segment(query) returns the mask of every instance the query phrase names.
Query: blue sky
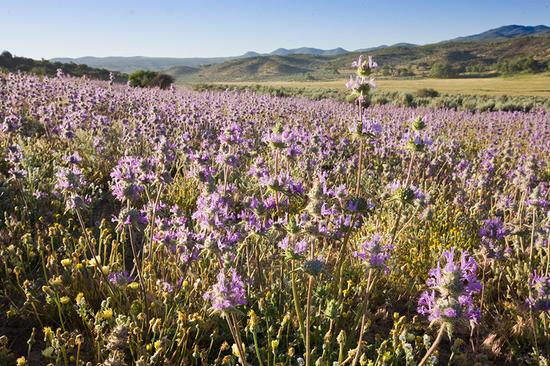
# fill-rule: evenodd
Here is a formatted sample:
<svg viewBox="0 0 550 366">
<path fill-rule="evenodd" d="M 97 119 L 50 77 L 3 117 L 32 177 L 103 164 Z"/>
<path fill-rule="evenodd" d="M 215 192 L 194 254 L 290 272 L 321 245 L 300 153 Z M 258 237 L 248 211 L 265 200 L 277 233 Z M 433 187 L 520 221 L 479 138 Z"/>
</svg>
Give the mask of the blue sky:
<svg viewBox="0 0 550 366">
<path fill-rule="evenodd" d="M 134 55 L 178 57 L 239 55 L 247 51 L 269 52 L 279 47 L 292 48 L 304 46 L 323 48 L 343 47 L 349 50 L 399 42 L 407 42 L 423 44 L 476 33 L 507 24 L 537 25 L 550 23 L 550 0 L 464 0 L 460 1 L 434 0 L 362 0 L 318 1 L 304 0 L 232 0 L 182 0 L 178 1 L 104 0 L 0 0 L 0 50 L 8 50 L 17 55 L 38 58 L 93 56 L 130 56 Z"/>
</svg>

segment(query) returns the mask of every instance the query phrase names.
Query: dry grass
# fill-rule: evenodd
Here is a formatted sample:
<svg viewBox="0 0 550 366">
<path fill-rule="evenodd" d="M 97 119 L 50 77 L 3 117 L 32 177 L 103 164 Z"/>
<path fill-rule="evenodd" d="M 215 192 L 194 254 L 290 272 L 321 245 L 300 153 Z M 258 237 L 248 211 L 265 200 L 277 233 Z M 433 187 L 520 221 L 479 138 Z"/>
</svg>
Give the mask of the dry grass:
<svg viewBox="0 0 550 366">
<path fill-rule="evenodd" d="M 549 73 L 534 75 L 525 75 L 509 77 L 455 79 L 382 79 L 377 81 L 378 85 L 381 90 L 392 91 L 413 92 L 423 88 L 432 88 L 442 93 L 457 94 L 471 94 L 525 96 L 543 96 L 550 97 L 550 75 Z M 278 87 L 311 88 L 316 89 L 343 89 L 346 79 L 341 80 L 301 82 L 303 81 L 274 81 L 252 82 L 227 82 L 222 84 L 229 84 L 248 85 L 252 84 L 267 85 Z"/>
</svg>

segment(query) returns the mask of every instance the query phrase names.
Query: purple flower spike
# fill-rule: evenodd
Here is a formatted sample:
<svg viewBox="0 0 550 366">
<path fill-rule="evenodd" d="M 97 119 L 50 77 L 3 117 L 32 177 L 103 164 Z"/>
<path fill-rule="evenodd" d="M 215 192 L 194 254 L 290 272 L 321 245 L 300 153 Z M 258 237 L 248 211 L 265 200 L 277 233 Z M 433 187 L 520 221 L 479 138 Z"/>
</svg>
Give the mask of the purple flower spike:
<svg viewBox="0 0 550 366">
<path fill-rule="evenodd" d="M 466 320 L 478 322 L 480 318 L 480 310 L 474 307 L 473 295 L 481 291 L 481 284 L 477 279 L 477 264 L 473 257 L 469 256 L 467 252 L 462 252 L 459 260 L 455 261 L 455 251 L 452 249 L 442 253 L 445 263 L 443 267 L 440 263 L 434 268 L 429 271 L 430 276 L 426 283 L 430 289 L 422 293 L 419 299 L 417 309 L 418 313 L 427 316 L 430 321 L 435 322 L 452 322 L 462 320 Z"/>
<path fill-rule="evenodd" d="M 242 305 L 246 305 L 246 296 L 243 282 L 235 269 L 231 268 L 227 274 L 222 270 L 217 276 L 217 283 L 204 295 L 204 299 L 210 301 L 214 310 L 224 311 Z"/>
</svg>

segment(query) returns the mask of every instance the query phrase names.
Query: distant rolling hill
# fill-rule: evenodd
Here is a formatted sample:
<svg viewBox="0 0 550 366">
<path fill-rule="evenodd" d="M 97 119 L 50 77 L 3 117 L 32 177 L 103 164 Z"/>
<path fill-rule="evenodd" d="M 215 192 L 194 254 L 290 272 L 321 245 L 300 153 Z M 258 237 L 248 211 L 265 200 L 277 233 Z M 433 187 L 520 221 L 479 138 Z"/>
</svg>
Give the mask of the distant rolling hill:
<svg viewBox="0 0 550 366">
<path fill-rule="evenodd" d="M 125 57 L 112 56 L 110 57 L 97 57 L 87 56 L 78 58 L 54 58 L 49 61 L 56 62 L 85 64 L 91 67 L 101 68 L 128 73 L 137 70 L 142 69 L 156 71 L 161 71 L 176 66 L 198 67 L 198 66 L 223 62 L 233 58 L 229 57 L 205 58 L 179 58 L 157 57 L 145 57 L 141 56 Z"/>
<path fill-rule="evenodd" d="M 331 56 L 344 54 L 350 52 L 342 48 L 337 48 L 328 50 L 306 47 L 291 49 L 280 48 L 270 53 L 262 54 L 252 51 L 250 51 L 240 56 L 226 57 L 202 58 L 180 58 L 158 57 L 145 57 L 141 56 L 125 57 L 114 56 L 106 57 L 95 57 L 89 56 L 77 58 L 54 58 L 49 61 L 55 62 L 85 64 L 91 67 L 104 68 L 111 70 L 129 73 L 133 71 L 142 69 L 156 71 L 161 71 L 176 67 L 199 67 L 209 65 L 218 64 L 229 61 L 261 56 L 285 56 L 301 54 L 319 56 Z"/>
<path fill-rule="evenodd" d="M 250 51 L 240 56 L 230 57 L 200 58 L 117 57 L 86 57 L 74 59 L 66 58 L 58 58 L 52 60 L 63 62 L 74 62 L 107 69 L 129 72 L 139 69 L 162 71 L 173 76 L 179 83 L 187 83 L 227 81 L 294 80 L 323 80 L 340 78 L 348 73 L 351 61 L 361 53 L 368 53 L 375 57 L 381 66 L 392 69 L 400 75 L 425 75 L 433 64 L 437 62 L 450 63 L 457 67 L 487 67 L 505 59 L 529 56 L 542 60 L 550 60 L 550 27 L 542 25 L 534 26 L 508 25 L 478 34 L 427 45 L 418 45 L 407 43 L 400 43 L 389 46 L 385 45 L 351 51 L 340 48 L 326 50 L 308 47 L 290 49 L 280 48 L 266 54 Z"/>
<path fill-rule="evenodd" d="M 419 45 L 408 43 L 396 43 L 398 44 L 394 44 L 391 46 L 385 45 L 381 45 L 376 47 L 364 48 L 355 50 L 354 52 L 358 53 L 365 52 L 370 52 L 390 47 L 406 47 L 413 48 L 411 47 L 416 47 Z"/>
<path fill-rule="evenodd" d="M 513 25 L 509 25 L 489 30 L 478 34 L 463 37 L 459 37 L 449 41 L 458 42 L 485 41 L 491 41 L 521 37 L 530 36 L 550 36 L 550 27 L 544 25 L 532 26 Z"/>
<path fill-rule="evenodd" d="M 381 67 L 381 74 L 387 70 L 406 70 L 417 76 L 426 76 L 434 63 L 448 63 L 456 67 L 482 67 L 493 68 L 500 60 L 511 60 L 521 57 L 532 56 L 539 60 L 550 61 L 550 36 L 546 37 L 524 37 L 498 41 L 449 42 L 421 46 L 399 45 L 379 48 L 364 52 L 374 57 Z M 334 56 L 296 55 L 282 56 L 260 56 L 231 60 L 218 64 L 197 68 L 195 73 L 188 70 L 183 73 L 176 67 L 163 71 L 174 76 L 178 83 L 197 83 L 243 81 L 294 80 L 328 80 L 342 78 L 350 74 L 352 62 L 361 52 L 351 52 Z"/>
<path fill-rule="evenodd" d="M 39 75 L 56 76 L 59 69 L 68 75 L 79 77 L 85 76 L 92 79 L 109 80 L 112 75 L 115 82 L 123 83 L 127 81 L 127 75 L 119 72 L 112 72 L 108 70 L 100 68 L 94 68 L 84 64 L 54 62 L 46 60 L 38 60 L 12 55 L 9 51 L 5 51 L 0 54 L 0 72 L 6 71 L 13 72 L 24 72 Z"/>
<path fill-rule="evenodd" d="M 197 69 L 194 73 L 187 69 L 182 72 L 181 67 L 173 67 L 163 72 L 173 76 L 179 82 L 185 81 L 198 82 L 209 82 L 218 80 L 223 81 L 237 81 L 260 80 L 274 79 L 294 77 L 300 77 L 308 73 L 314 72 L 322 67 L 330 60 L 322 57 L 307 55 L 297 55 L 281 56 L 276 55 L 272 56 L 259 56 L 230 60 L 220 64 L 216 64 Z"/>
<path fill-rule="evenodd" d="M 319 49 L 315 48 L 305 47 L 300 48 L 292 49 L 279 48 L 269 54 L 270 55 L 284 56 L 302 54 L 306 55 L 325 56 L 331 56 L 344 54 L 350 52 L 342 48 L 338 48 L 326 50 Z"/>
</svg>

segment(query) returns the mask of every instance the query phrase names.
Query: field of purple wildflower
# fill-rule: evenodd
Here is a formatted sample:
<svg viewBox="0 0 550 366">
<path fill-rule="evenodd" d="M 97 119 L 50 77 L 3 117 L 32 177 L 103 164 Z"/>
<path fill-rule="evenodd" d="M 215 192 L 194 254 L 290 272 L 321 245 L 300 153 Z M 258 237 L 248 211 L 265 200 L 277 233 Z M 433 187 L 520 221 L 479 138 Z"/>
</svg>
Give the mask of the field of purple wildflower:
<svg viewBox="0 0 550 366">
<path fill-rule="evenodd" d="M 420 365 L 511 364 L 547 365 L 550 353 L 550 158 L 550 115 L 544 111 L 476 113 L 439 109 L 386 106 L 363 107 L 362 100 L 374 84 L 369 75 L 376 63 L 361 59 L 356 62 L 357 75 L 348 82 L 352 103 L 274 97 L 245 93 L 142 89 L 60 75 L 50 79 L 21 74 L 0 74 L 0 283 L 0 364 L 37 365 Z"/>
</svg>

